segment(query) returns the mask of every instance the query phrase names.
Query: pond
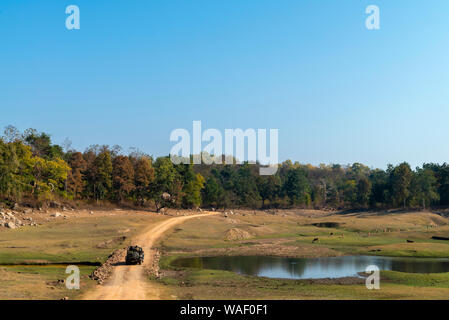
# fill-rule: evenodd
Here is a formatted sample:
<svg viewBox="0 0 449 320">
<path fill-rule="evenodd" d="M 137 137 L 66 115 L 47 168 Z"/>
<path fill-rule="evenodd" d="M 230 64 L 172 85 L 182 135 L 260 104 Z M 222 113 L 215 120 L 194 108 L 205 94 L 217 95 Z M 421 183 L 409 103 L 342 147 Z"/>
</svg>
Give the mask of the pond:
<svg viewBox="0 0 449 320">
<path fill-rule="evenodd" d="M 172 266 L 182 267 L 233 271 L 240 274 L 272 278 L 299 279 L 339 278 L 343 277 L 358 276 L 358 272 L 364 272 L 367 266 L 372 265 L 378 266 L 380 270 L 388 270 L 412 273 L 436 273 L 449 272 L 449 259 L 444 258 L 420 258 L 398 257 L 368 256 L 349 256 L 314 258 L 290 258 L 255 256 L 220 256 L 216 257 L 207 257 L 181 258 L 172 262 Z"/>
</svg>

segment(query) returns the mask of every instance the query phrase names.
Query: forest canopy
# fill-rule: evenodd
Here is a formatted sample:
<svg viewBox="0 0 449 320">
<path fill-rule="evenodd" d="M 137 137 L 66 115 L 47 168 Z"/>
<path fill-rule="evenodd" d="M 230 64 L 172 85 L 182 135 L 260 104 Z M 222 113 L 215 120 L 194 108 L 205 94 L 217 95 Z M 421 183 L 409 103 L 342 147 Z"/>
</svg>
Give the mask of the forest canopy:
<svg viewBox="0 0 449 320">
<path fill-rule="evenodd" d="M 370 168 L 360 163 L 345 165 L 334 164 L 314 166 L 288 160 L 280 164 L 278 172 L 271 176 L 259 176 L 259 164 L 213 165 L 173 164 L 168 156 L 156 158 L 137 151 L 124 155 L 120 147 L 92 145 L 83 152 L 53 144 L 50 135 L 30 129 L 22 133 L 9 125 L 0 139 L 0 201 L 7 205 L 25 201 L 40 206 L 51 200 L 62 199 L 69 201 L 131 203 L 137 206 L 153 207 L 158 211 L 165 207 L 190 208 L 206 207 L 223 208 L 235 207 L 258 208 L 315 208 L 356 209 L 445 206 L 449 205 L 449 164 L 428 163 L 413 170 L 407 162 L 388 166 L 386 170 Z"/>
</svg>

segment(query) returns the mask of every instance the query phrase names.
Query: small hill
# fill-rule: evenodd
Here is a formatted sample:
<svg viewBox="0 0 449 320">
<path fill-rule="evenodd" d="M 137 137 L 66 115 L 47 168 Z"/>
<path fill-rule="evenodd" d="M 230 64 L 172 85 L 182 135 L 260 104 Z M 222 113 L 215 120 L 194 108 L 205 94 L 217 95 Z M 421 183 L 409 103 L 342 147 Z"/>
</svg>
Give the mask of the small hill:
<svg viewBox="0 0 449 320">
<path fill-rule="evenodd" d="M 249 239 L 252 237 L 251 234 L 244 230 L 236 228 L 233 228 L 226 231 L 225 236 L 225 240 L 230 241 L 236 241 Z"/>
</svg>

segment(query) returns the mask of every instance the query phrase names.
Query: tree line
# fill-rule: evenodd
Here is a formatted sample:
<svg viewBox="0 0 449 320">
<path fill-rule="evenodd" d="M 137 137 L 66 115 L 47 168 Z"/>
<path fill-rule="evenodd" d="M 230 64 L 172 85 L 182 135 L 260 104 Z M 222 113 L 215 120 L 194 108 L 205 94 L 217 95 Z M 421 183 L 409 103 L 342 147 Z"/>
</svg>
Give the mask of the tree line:
<svg viewBox="0 0 449 320">
<path fill-rule="evenodd" d="M 288 160 L 280 164 L 278 172 L 271 176 L 259 176 L 259 164 L 213 165 L 173 164 L 169 157 L 154 158 L 137 150 L 124 155 L 120 147 L 114 147 L 94 145 L 81 152 L 54 144 L 48 134 L 29 129 L 22 133 L 10 125 L 0 139 L 0 201 L 8 205 L 25 202 L 40 206 L 51 200 L 59 199 L 100 203 L 106 201 L 122 204 L 131 203 L 137 206 L 152 207 L 158 211 L 165 207 L 188 208 L 206 207 L 223 208 L 243 207 L 250 208 L 290 208 L 295 207 L 312 208 L 354 209 L 383 208 L 424 208 L 449 205 L 449 165 L 445 163 L 441 165 L 432 163 L 413 169 L 405 162 L 395 166 L 389 164 L 386 170 L 370 168 L 360 163 L 343 166 L 338 164 L 314 166 Z"/>
</svg>

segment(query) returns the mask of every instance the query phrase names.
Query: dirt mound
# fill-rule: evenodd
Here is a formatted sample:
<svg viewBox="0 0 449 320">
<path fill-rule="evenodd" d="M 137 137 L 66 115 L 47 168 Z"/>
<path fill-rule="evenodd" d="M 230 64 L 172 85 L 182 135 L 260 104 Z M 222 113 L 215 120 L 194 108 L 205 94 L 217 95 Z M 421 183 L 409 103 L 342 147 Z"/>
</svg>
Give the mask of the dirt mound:
<svg viewBox="0 0 449 320">
<path fill-rule="evenodd" d="M 235 241 L 249 239 L 252 237 L 251 234 L 244 230 L 236 228 L 231 228 L 233 229 L 229 229 L 225 234 L 225 240 L 230 241 Z"/>
<path fill-rule="evenodd" d="M 440 216 L 436 216 L 434 215 L 430 217 L 430 224 L 432 225 L 440 226 L 447 225 L 448 223 L 447 219 L 444 218 Z"/>
</svg>

